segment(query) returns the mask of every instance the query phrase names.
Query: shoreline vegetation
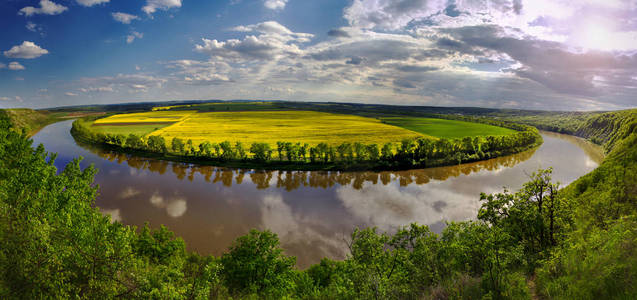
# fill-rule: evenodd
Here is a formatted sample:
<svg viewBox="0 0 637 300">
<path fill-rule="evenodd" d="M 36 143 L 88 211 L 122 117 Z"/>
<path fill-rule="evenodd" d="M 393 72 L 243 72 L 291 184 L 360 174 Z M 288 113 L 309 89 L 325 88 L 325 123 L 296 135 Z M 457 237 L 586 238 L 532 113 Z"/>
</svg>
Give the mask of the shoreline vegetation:
<svg viewBox="0 0 637 300">
<path fill-rule="evenodd" d="M 327 258 L 305 270 L 294 268 L 295 257 L 285 255 L 276 234 L 269 231 L 252 231 L 237 239 L 227 252 L 218 257 L 187 252 L 184 242 L 163 226 L 156 230 L 126 226 L 103 215 L 94 204 L 97 188 L 94 184 L 95 168 L 81 169 L 77 159 L 60 171 L 54 166 L 55 154 L 47 153 L 43 146 L 34 147 L 24 132 L 20 134 L 0 110 L 0 264 L 5 272 L 0 275 L 0 298 L 67 298 L 280 299 L 538 299 L 635 299 L 637 295 L 637 177 L 637 109 L 591 115 L 582 123 L 574 122 L 585 132 L 584 137 L 603 143 L 608 154 L 599 167 L 563 188 L 552 181 L 550 169 L 536 171 L 519 191 L 480 195 L 481 205 L 475 220 L 449 223 L 441 234 L 432 233 L 426 225 L 410 224 L 390 233 L 380 232 L 375 228 L 355 229 L 346 241 L 350 252 L 345 260 L 332 260 Z"/>
<path fill-rule="evenodd" d="M 258 142 L 247 145 L 240 142 L 228 141 L 213 143 L 206 141 L 196 143 L 176 137 L 169 140 L 160 135 L 110 134 L 97 131 L 93 129 L 96 116 L 76 120 L 72 126 L 71 133 L 75 139 L 84 143 L 100 146 L 106 149 L 153 158 L 180 162 L 238 168 L 269 170 L 327 170 L 350 171 L 377 170 L 399 170 L 445 166 L 478 161 L 519 153 L 539 146 L 542 142 L 541 136 L 535 127 L 507 122 L 484 119 L 455 118 L 459 120 L 510 129 L 515 133 L 498 136 L 483 136 L 465 137 L 461 139 L 433 138 L 424 136 L 419 138 L 403 139 L 400 143 L 366 144 L 355 142 L 345 142 L 337 145 L 333 145 L 323 142 L 313 145 L 306 143 L 283 141 L 277 141 L 275 145 Z M 451 119 L 447 116 L 439 120 Z"/>
</svg>

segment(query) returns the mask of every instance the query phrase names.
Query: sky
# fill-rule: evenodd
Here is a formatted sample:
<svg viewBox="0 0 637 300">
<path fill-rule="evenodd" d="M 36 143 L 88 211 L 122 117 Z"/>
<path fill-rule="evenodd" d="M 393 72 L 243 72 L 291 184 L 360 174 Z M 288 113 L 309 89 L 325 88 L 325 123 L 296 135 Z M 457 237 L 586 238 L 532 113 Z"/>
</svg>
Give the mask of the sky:
<svg viewBox="0 0 637 300">
<path fill-rule="evenodd" d="M 637 0 L 228 0 L 1 0 L 0 10 L 0 108 L 21 107 L 41 108 L 71 105 L 176 100 L 238 99 L 349 102 L 406 105 L 459 106 L 555 110 L 614 110 L 637 106 Z"/>
</svg>

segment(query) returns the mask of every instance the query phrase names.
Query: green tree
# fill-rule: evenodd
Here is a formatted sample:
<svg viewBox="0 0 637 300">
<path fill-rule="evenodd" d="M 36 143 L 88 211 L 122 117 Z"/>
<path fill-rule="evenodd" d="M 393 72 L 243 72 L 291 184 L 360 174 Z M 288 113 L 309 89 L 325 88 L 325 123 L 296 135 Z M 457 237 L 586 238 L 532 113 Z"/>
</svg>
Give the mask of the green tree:
<svg viewBox="0 0 637 300">
<path fill-rule="evenodd" d="M 210 157 L 212 156 L 212 153 L 213 147 L 211 143 L 207 141 L 205 141 L 199 144 L 199 153 L 201 156 Z"/>
<path fill-rule="evenodd" d="M 150 136 L 147 141 L 147 145 L 149 150 L 154 152 L 161 153 L 166 153 L 168 149 L 167 148 L 166 143 L 164 137 L 160 136 Z"/>
<path fill-rule="evenodd" d="M 231 292 L 248 294 L 255 293 L 262 296 L 279 297 L 286 294 L 294 288 L 294 273 L 293 268 L 296 261 L 295 257 L 285 256 L 279 245 L 279 241 L 277 235 L 269 231 L 261 231 L 252 230 L 246 235 L 238 238 L 230 248 L 230 250 L 221 257 L 221 263 L 223 267 L 224 281 Z"/>
<path fill-rule="evenodd" d="M 144 146 L 144 142 L 141 137 L 138 136 L 134 134 L 129 134 L 126 140 L 126 145 L 128 148 L 137 149 L 143 149 L 145 145 Z"/>
<path fill-rule="evenodd" d="M 171 142 L 171 147 L 172 151 L 178 154 L 184 154 L 185 152 L 185 145 L 182 139 L 177 137 L 174 137 Z"/>
<path fill-rule="evenodd" d="M 271 151 L 270 145 L 267 143 L 253 143 L 250 148 L 250 152 L 254 154 L 253 158 L 258 161 L 263 162 L 268 160 L 269 158 L 269 154 Z"/>
</svg>

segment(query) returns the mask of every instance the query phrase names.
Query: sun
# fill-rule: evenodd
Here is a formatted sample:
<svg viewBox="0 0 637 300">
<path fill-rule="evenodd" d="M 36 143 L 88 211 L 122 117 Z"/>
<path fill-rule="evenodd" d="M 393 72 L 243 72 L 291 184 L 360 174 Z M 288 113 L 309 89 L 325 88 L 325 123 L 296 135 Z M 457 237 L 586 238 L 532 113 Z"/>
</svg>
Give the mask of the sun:
<svg viewBox="0 0 637 300">
<path fill-rule="evenodd" d="M 612 27 L 606 20 L 591 20 L 582 25 L 576 32 L 574 44 L 579 47 L 589 50 L 595 50 L 610 51 L 614 49 L 616 43 Z"/>
</svg>

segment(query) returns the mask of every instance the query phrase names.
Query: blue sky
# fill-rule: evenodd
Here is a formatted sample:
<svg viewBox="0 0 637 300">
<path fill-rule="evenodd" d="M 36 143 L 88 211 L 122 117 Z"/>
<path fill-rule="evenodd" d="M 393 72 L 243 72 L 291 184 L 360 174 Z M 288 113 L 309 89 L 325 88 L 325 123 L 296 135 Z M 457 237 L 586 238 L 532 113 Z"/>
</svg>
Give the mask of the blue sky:
<svg viewBox="0 0 637 300">
<path fill-rule="evenodd" d="M 333 101 L 411 105 L 463 106 L 567 110 L 600 110 L 636 107 L 637 99 L 637 0 L 319 0 L 241 0 L 219 1 L 169 0 L 6 0 L 0 3 L 0 107 L 50 107 L 68 105 L 141 101 L 204 99 L 275 99 L 305 101 Z"/>
</svg>

